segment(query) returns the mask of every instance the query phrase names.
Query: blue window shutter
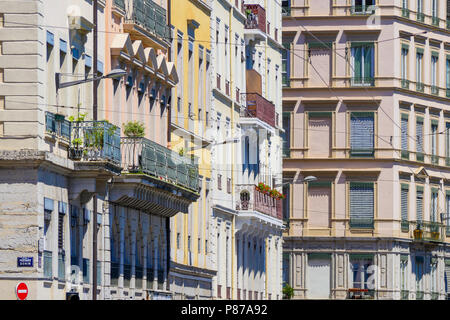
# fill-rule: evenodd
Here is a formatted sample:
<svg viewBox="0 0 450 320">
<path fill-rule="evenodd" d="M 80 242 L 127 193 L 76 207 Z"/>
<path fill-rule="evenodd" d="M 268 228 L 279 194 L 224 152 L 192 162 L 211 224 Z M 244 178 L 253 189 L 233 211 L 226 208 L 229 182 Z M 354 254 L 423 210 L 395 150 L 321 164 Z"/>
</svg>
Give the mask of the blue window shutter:
<svg viewBox="0 0 450 320">
<path fill-rule="evenodd" d="M 351 115 L 351 125 L 350 132 L 351 134 L 350 139 L 351 153 L 352 155 L 369 156 L 373 155 L 374 149 L 374 117 L 373 113 L 353 112 Z"/>
<path fill-rule="evenodd" d="M 47 31 L 46 35 L 47 43 L 52 46 L 54 46 L 54 34 L 48 31 Z"/>
<path fill-rule="evenodd" d="M 44 210 L 49 211 L 53 211 L 54 209 L 54 202 L 53 200 L 48 198 L 44 198 Z"/>
<path fill-rule="evenodd" d="M 350 219 L 358 224 L 365 225 L 372 225 L 374 216 L 374 188 L 373 183 L 351 182 L 350 185 Z"/>
<path fill-rule="evenodd" d="M 67 42 L 61 39 L 60 40 L 60 51 L 61 51 L 65 53 L 67 53 Z"/>
<path fill-rule="evenodd" d="M 85 55 L 85 66 L 91 68 L 92 66 L 92 57 L 88 55 Z"/>
<path fill-rule="evenodd" d="M 102 62 L 98 60 L 97 61 L 97 69 L 98 73 L 99 73 L 103 74 L 104 72 L 104 67 L 103 62 Z"/>
<path fill-rule="evenodd" d="M 78 60 L 80 59 L 81 55 L 80 51 L 79 49 L 74 47 L 71 52 L 72 52 L 72 55 L 73 59 Z"/>
</svg>

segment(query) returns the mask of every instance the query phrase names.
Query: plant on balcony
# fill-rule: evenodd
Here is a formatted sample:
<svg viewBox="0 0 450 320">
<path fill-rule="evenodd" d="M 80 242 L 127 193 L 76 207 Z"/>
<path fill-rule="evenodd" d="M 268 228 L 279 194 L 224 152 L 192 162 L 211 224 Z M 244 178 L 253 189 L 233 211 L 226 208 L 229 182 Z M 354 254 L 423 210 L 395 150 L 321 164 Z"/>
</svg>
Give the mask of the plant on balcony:
<svg viewBox="0 0 450 320">
<path fill-rule="evenodd" d="M 285 282 L 283 288 L 282 293 L 283 291 L 283 298 L 286 299 L 291 299 L 294 295 L 294 290 L 289 284 Z"/>
<path fill-rule="evenodd" d="M 73 116 L 71 116 L 67 119 L 71 122 L 80 122 L 85 121 L 85 119 L 87 115 L 87 113 L 78 113 L 76 118 Z"/>
<path fill-rule="evenodd" d="M 180 156 L 184 156 L 185 150 L 184 152 L 184 148 L 180 148 L 178 152 Z"/>
<path fill-rule="evenodd" d="M 414 235 L 414 238 L 417 239 L 422 239 L 423 233 L 423 231 L 420 224 L 417 224 L 417 226 L 415 230 L 413 231 Z"/>
</svg>

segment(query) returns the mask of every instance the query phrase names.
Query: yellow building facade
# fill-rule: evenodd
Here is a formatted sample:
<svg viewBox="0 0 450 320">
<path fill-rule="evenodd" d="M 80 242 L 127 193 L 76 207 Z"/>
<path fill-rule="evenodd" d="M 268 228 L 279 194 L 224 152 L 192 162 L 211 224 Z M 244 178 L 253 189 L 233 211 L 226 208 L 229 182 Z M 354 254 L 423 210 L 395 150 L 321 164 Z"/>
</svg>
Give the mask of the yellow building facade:
<svg viewBox="0 0 450 320">
<path fill-rule="evenodd" d="M 210 17 L 211 9 L 205 2 L 196 0 L 188 1 L 171 1 L 170 7 L 171 11 L 172 39 L 171 59 L 175 62 L 180 79 L 179 84 L 172 92 L 170 140 L 170 148 L 180 154 L 193 156 L 199 165 L 200 183 L 200 198 L 189 207 L 189 214 L 180 213 L 171 219 L 171 268 L 169 278 L 170 286 L 175 299 L 202 299 L 211 298 L 212 278 L 216 272 L 211 270 L 211 252 L 209 244 L 209 211 L 211 168 L 210 142 L 207 136 L 207 130 L 209 123 L 209 108 L 211 99 L 210 78 L 211 55 L 210 46 Z"/>
</svg>

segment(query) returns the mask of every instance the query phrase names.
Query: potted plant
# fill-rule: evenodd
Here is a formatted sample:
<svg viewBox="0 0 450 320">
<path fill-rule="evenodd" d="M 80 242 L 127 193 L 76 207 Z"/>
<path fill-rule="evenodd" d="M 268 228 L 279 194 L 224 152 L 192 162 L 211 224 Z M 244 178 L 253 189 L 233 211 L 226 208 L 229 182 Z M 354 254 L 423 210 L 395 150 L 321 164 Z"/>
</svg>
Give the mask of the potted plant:
<svg viewBox="0 0 450 320">
<path fill-rule="evenodd" d="M 414 235 L 414 238 L 417 239 L 422 239 L 423 233 L 423 231 L 420 224 L 417 224 L 417 226 L 415 230 L 413 231 Z"/>
<path fill-rule="evenodd" d="M 286 282 L 285 281 L 282 292 L 283 294 L 283 299 L 291 299 L 294 295 L 294 289 Z"/>
<path fill-rule="evenodd" d="M 72 143 L 75 148 L 76 149 L 72 149 L 72 157 L 76 160 L 77 160 L 81 159 L 82 153 L 80 152 L 81 150 L 80 146 L 83 144 L 83 140 L 80 138 L 76 138 L 72 140 Z"/>
</svg>

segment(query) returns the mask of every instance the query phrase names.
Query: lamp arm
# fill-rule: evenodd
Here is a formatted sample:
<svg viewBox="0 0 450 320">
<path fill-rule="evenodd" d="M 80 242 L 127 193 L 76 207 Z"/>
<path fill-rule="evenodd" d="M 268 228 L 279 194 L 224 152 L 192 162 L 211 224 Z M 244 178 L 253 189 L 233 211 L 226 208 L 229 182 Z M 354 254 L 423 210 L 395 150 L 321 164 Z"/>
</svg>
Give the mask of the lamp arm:
<svg viewBox="0 0 450 320">
<path fill-rule="evenodd" d="M 86 79 L 68 82 L 62 83 L 60 83 L 60 73 L 56 73 L 55 75 L 56 87 L 57 89 L 64 88 L 80 84 L 94 81 L 104 79 L 105 77 L 106 76 L 97 77 L 89 79 Z"/>
</svg>

